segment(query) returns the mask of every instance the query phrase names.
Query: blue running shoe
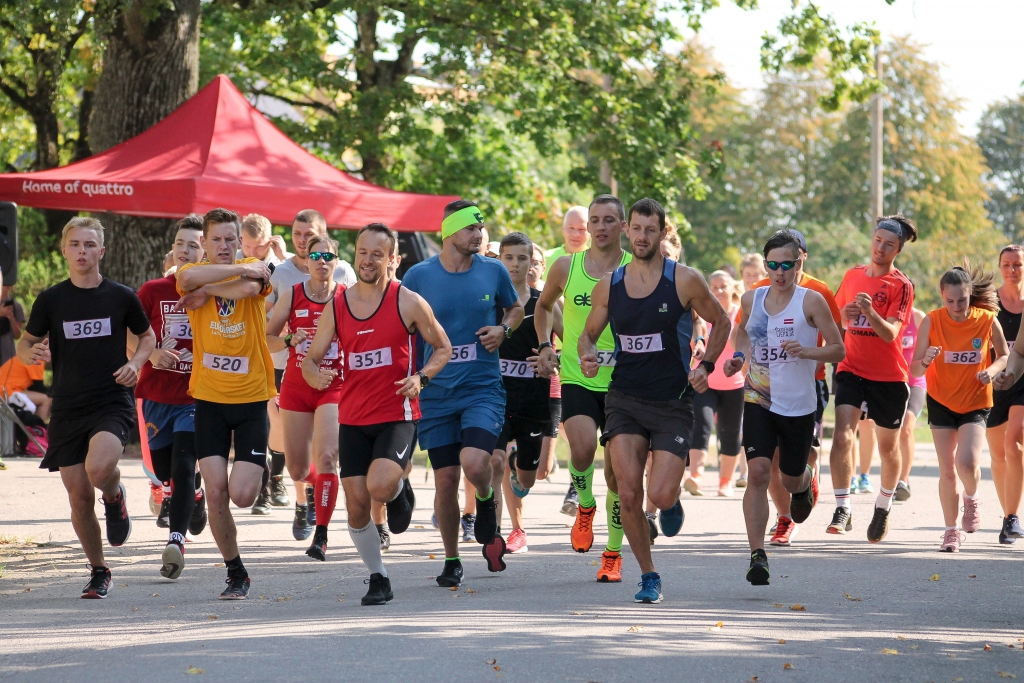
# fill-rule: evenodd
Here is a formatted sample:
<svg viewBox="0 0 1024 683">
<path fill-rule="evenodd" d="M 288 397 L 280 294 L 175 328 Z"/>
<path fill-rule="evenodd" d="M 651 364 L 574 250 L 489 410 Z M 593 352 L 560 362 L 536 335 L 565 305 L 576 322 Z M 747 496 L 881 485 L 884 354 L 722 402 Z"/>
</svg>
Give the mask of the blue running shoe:
<svg viewBox="0 0 1024 683">
<path fill-rule="evenodd" d="M 438 521 L 437 520 L 436 513 L 433 513 L 431 519 L 431 523 L 434 529 L 439 529 Z"/>
<path fill-rule="evenodd" d="M 516 468 L 514 466 L 510 468 L 510 486 L 513 493 L 519 498 L 523 498 L 529 494 L 530 489 L 523 487 L 518 479 Z"/>
<path fill-rule="evenodd" d="M 861 492 L 859 486 L 859 479 L 856 475 L 852 477 L 850 487 L 850 494 L 857 494 Z"/>
<path fill-rule="evenodd" d="M 659 520 L 662 532 L 667 537 L 673 537 L 678 534 L 682 527 L 685 519 L 685 514 L 680 500 L 679 500 L 669 509 L 660 511 L 659 516 Z"/>
<path fill-rule="evenodd" d="M 874 493 L 875 490 L 872 485 L 868 474 L 860 474 L 859 477 L 858 483 L 859 493 Z"/>
<path fill-rule="evenodd" d="M 662 600 L 660 575 L 655 572 L 642 574 L 640 583 L 637 584 L 641 589 L 634 597 L 636 603 L 653 604 L 657 604 Z"/>
</svg>

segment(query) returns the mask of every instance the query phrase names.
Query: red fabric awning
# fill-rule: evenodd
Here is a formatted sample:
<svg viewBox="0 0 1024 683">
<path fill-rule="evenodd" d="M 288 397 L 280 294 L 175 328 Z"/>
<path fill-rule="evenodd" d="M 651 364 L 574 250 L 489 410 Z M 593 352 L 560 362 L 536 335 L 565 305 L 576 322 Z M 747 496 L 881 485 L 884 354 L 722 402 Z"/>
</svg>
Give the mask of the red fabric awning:
<svg viewBox="0 0 1024 683">
<path fill-rule="evenodd" d="M 226 207 L 242 214 L 259 213 L 277 224 L 291 224 L 297 211 L 314 208 L 324 215 L 330 228 L 357 228 L 370 222 L 382 222 L 399 231 L 439 231 L 445 205 L 458 197 L 417 194 L 389 190 L 355 178 L 322 161 L 292 141 L 252 106 L 224 74 L 219 76 L 151 129 L 106 151 L 75 164 L 33 173 L 0 174 L 0 199 L 38 208 L 176 218 L 192 212 L 202 214 L 215 207 Z"/>
</svg>

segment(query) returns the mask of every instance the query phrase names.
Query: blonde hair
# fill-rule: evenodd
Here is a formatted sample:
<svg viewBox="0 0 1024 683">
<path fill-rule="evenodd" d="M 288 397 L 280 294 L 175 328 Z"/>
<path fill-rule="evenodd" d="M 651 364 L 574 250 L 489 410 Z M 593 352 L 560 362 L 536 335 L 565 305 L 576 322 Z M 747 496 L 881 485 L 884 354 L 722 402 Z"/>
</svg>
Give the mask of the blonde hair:
<svg viewBox="0 0 1024 683">
<path fill-rule="evenodd" d="M 709 284 L 716 277 L 723 279 L 726 284 L 730 302 L 734 305 L 738 305 L 741 300 L 741 282 L 738 282 L 731 274 L 724 270 L 716 270 L 709 275 L 708 280 Z"/>
<path fill-rule="evenodd" d="M 269 237 L 272 231 L 272 226 L 268 218 L 258 214 L 252 213 L 247 215 L 242 219 L 241 228 L 248 236 L 254 239 L 260 239 Z"/>
<path fill-rule="evenodd" d="M 64 227 L 62 231 L 61 242 L 62 247 L 70 230 L 77 229 L 87 229 L 95 231 L 98 235 L 100 248 L 104 246 L 104 228 L 98 219 L 90 217 L 74 217 Z"/>
</svg>

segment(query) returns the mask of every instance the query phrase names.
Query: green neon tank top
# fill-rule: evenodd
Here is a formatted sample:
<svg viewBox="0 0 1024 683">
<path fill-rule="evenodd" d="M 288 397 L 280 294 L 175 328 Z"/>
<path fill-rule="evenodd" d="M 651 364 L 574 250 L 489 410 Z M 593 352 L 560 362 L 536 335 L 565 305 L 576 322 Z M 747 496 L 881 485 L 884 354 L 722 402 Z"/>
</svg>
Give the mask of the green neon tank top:
<svg viewBox="0 0 1024 683">
<path fill-rule="evenodd" d="M 591 299 L 592 291 L 598 281 L 587 273 L 584 266 L 586 251 L 573 254 L 570 270 L 564 291 L 563 325 L 565 337 L 561 358 L 561 382 L 581 386 L 593 391 L 607 392 L 611 380 L 612 368 L 610 364 L 601 366 L 596 377 L 588 378 L 583 375 L 580 368 L 577 346 L 579 337 L 585 327 L 586 321 L 591 309 Z M 597 342 L 597 349 L 601 360 L 609 363 L 615 347 L 614 339 L 609 325 L 602 333 Z M 633 259 L 630 253 L 624 252 L 619 265 L 625 265 Z"/>
</svg>

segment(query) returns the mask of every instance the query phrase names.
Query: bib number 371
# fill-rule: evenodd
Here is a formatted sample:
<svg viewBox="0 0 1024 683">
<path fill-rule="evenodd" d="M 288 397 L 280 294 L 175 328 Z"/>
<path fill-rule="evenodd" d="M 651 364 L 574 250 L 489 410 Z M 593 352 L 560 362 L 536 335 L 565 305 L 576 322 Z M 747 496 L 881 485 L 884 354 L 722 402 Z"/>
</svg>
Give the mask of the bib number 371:
<svg viewBox="0 0 1024 683">
<path fill-rule="evenodd" d="M 249 358 L 218 355 L 205 352 L 203 360 L 203 366 L 211 370 L 233 374 L 247 374 L 249 369 Z"/>
<path fill-rule="evenodd" d="M 99 337 L 111 335 L 111 322 L 109 316 L 108 318 L 66 322 L 63 323 L 63 328 L 66 339 L 78 339 Z"/>
</svg>

